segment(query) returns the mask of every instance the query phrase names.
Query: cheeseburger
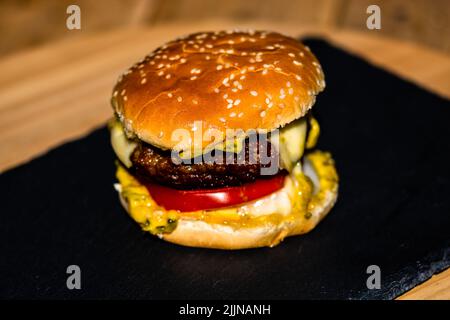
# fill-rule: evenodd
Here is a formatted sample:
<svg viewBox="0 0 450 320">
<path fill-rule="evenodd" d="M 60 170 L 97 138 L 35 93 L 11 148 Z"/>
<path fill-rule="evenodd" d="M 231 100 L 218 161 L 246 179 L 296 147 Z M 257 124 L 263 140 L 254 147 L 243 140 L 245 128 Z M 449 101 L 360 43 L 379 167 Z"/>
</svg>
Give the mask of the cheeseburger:
<svg viewBox="0 0 450 320">
<path fill-rule="evenodd" d="M 119 79 L 113 90 L 112 101 L 115 117 L 109 123 L 112 146 L 117 156 L 116 188 L 123 206 L 142 229 L 167 241 L 187 246 L 227 249 L 238 249 L 278 245 L 285 237 L 307 233 L 313 229 L 330 210 L 337 199 L 338 179 L 333 160 L 329 153 L 314 149 L 320 131 L 319 124 L 310 111 L 317 95 L 325 86 L 322 68 L 310 49 L 294 39 L 277 33 L 258 31 L 223 31 L 191 34 L 163 45 L 127 70 Z"/>
</svg>

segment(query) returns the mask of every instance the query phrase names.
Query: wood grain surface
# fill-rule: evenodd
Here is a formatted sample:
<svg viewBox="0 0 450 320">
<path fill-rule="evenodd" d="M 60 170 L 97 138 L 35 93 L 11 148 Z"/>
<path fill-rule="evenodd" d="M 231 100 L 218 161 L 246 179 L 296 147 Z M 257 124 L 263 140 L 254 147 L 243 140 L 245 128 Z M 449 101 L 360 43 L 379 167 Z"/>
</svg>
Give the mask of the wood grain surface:
<svg viewBox="0 0 450 320">
<path fill-rule="evenodd" d="M 372 36 L 352 31 L 310 28 L 294 25 L 257 22 L 240 24 L 223 21 L 207 21 L 202 23 L 176 24 L 163 25 L 151 28 L 136 27 L 111 32 L 85 35 L 81 32 L 70 34 L 63 40 L 35 49 L 14 54 L 0 60 L 0 144 L 0 170 L 2 171 L 29 160 L 66 141 L 82 136 L 94 128 L 103 125 L 112 113 L 109 101 L 112 87 L 120 73 L 157 46 L 177 36 L 195 31 L 225 29 L 238 27 L 276 30 L 296 37 L 304 35 L 318 35 L 347 50 L 363 57 L 372 63 L 389 70 L 426 88 L 445 97 L 450 97 L 450 57 L 446 54 L 434 51 L 418 45 L 382 37 L 379 32 L 373 32 Z M 400 299 L 450 299 L 450 268 L 403 295 Z"/>
</svg>

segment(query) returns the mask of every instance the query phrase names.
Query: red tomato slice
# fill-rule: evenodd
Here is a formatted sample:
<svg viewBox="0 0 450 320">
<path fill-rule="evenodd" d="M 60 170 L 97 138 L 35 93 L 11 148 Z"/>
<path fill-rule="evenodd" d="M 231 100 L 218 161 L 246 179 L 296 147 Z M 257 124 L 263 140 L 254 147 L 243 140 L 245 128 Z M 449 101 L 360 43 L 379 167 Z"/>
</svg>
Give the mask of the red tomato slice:
<svg viewBox="0 0 450 320">
<path fill-rule="evenodd" d="M 282 188 L 284 184 L 285 174 L 279 174 L 270 178 L 259 179 L 254 182 L 248 183 L 241 186 L 229 187 L 213 189 L 187 190 L 179 190 L 153 183 L 146 183 L 147 189 L 157 204 L 169 210 L 173 209 L 187 212 L 201 210 L 227 207 L 240 204 L 257 199 L 272 193 Z"/>
</svg>

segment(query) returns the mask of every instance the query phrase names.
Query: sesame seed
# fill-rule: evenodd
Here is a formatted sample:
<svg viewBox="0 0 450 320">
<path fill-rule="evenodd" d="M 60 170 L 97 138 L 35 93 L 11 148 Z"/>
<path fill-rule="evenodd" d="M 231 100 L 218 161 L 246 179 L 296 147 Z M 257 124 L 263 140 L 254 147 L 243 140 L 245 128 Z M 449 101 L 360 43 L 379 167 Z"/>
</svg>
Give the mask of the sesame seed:
<svg viewBox="0 0 450 320">
<path fill-rule="evenodd" d="M 206 60 L 210 60 L 210 56 L 208 55 L 206 55 L 205 58 Z"/>
<path fill-rule="evenodd" d="M 266 46 L 266 49 L 272 50 L 275 49 L 274 46 Z"/>
<path fill-rule="evenodd" d="M 260 115 L 261 117 L 265 117 L 266 115 L 266 111 L 262 110 L 264 111 L 261 111 Z"/>
<path fill-rule="evenodd" d="M 254 91 L 254 90 L 250 92 L 251 95 L 256 96 L 258 95 L 257 91 Z"/>
<path fill-rule="evenodd" d="M 165 77 L 166 79 L 170 79 L 171 78 L 171 74 L 167 74 Z"/>
<path fill-rule="evenodd" d="M 242 112 L 240 112 L 238 115 L 239 119 L 240 118 L 245 114 Z"/>
<path fill-rule="evenodd" d="M 226 121 L 226 119 L 222 117 L 218 119 L 220 120 L 219 121 L 223 122 L 224 124 Z"/>
<path fill-rule="evenodd" d="M 250 63 L 254 63 L 257 61 L 255 59 L 251 58 L 249 60 Z"/>
<path fill-rule="evenodd" d="M 270 103 L 270 99 L 268 98 L 266 98 L 265 101 L 266 104 L 269 104 Z"/>
<path fill-rule="evenodd" d="M 214 91 L 215 93 L 219 93 L 220 92 L 219 88 L 215 88 Z"/>
<path fill-rule="evenodd" d="M 190 80 L 196 80 L 197 78 L 197 76 L 192 76 L 191 75 Z"/>
<path fill-rule="evenodd" d="M 223 69 L 223 65 L 217 65 L 216 68 L 216 70 L 222 70 Z"/>
<path fill-rule="evenodd" d="M 289 88 L 288 92 L 291 96 L 292 95 L 294 91 L 293 88 Z"/>
<path fill-rule="evenodd" d="M 243 80 L 247 77 L 244 75 L 243 75 L 238 79 Z"/>
<path fill-rule="evenodd" d="M 231 117 L 235 117 L 236 115 L 236 113 L 235 112 L 231 112 L 229 116 Z"/>
<path fill-rule="evenodd" d="M 234 74 L 231 74 L 229 78 L 231 80 L 233 80 L 235 76 Z M 236 82 L 236 81 L 235 80 L 235 82 Z"/>
<path fill-rule="evenodd" d="M 140 83 L 143 84 L 145 84 L 147 80 L 145 79 L 147 78 L 143 78 Z"/>
<path fill-rule="evenodd" d="M 238 92 L 238 88 L 232 88 L 231 91 L 235 93 Z"/>
<path fill-rule="evenodd" d="M 159 69 L 163 67 L 165 66 L 163 65 L 165 64 L 161 63 L 156 67 Z"/>
<path fill-rule="evenodd" d="M 182 64 L 186 62 L 188 60 L 184 58 L 181 58 L 180 60 L 180 64 L 181 62 Z"/>
<path fill-rule="evenodd" d="M 295 96 L 294 99 L 297 103 L 300 99 L 298 96 Z"/>
<path fill-rule="evenodd" d="M 314 61 L 311 63 L 315 66 L 318 66 L 318 63 Z"/>
<path fill-rule="evenodd" d="M 295 75 L 296 79 L 300 81 L 301 80 L 302 80 L 301 76 L 299 75 Z"/>
<path fill-rule="evenodd" d="M 202 69 L 195 68 L 191 69 L 190 73 L 193 74 L 198 74 L 202 71 L 200 70 Z"/>
<path fill-rule="evenodd" d="M 223 97 L 225 99 L 229 98 L 228 97 L 228 94 L 224 94 Z"/>
<path fill-rule="evenodd" d="M 125 101 L 129 100 L 128 99 L 127 96 L 124 96 L 123 99 Z"/>
<path fill-rule="evenodd" d="M 291 83 L 288 81 L 287 80 L 286 85 L 288 88 L 291 87 Z"/>
<path fill-rule="evenodd" d="M 241 101 L 242 100 L 238 99 L 234 101 L 234 105 L 239 105 Z"/>
<path fill-rule="evenodd" d="M 270 102 L 268 105 L 269 110 L 273 105 L 273 102 Z"/>
<path fill-rule="evenodd" d="M 150 65 L 154 65 L 155 64 L 155 60 L 154 62 L 153 60 L 149 62 Z"/>
<path fill-rule="evenodd" d="M 158 74 L 158 76 L 160 76 L 164 75 L 164 71 L 159 71 Z"/>
<path fill-rule="evenodd" d="M 302 66 L 303 64 L 300 62 L 296 60 L 295 60 L 292 62 L 296 65 Z"/>
<path fill-rule="evenodd" d="M 233 103 L 232 105 L 231 103 L 227 105 L 227 109 L 229 109 L 233 108 Z"/>
<path fill-rule="evenodd" d="M 295 54 L 293 53 L 288 53 L 289 56 L 293 58 L 295 57 Z"/>
<path fill-rule="evenodd" d="M 262 72 L 263 75 L 266 75 L 268 72 L 267 68 L 266 70 L 265 68 Z"/>
<path fill-rule="evenodd" d="M 182 101 L 182 97 L 180 96 L 178 96 L 177 99 L 178 102 L 181 102 Z"/>
<path fill-rule="evenodd" d="M 209 49 L 213 48 L 213 45 L 211 44 L 206 44 L 205 47 Z"/>
<path fill-rule="evenodd" d="M 285 91 L 282 87 L 282 89 L 280 89 L 280 93 L 281 95 L 285 95 Z"/>
<path fill-rule="evenodd" d="M 160 131 L 158 135 L 158 138 L 162 138 L 164 134 L 163 131 Z"/>
<path fill-rule="evenodd" d="M 123 89 L 120 93 L 121 96 L 124 96 L 126 92 L 126 89 Z"/>
<path fill-rule="evenodd" d="M 227 99 L 226 101 L 231 104 L 233 104 L 234 100 L 233 102 L 233 99 Z"/>
<path fill-rule="evenodd" d="M 116 97 L 117 97 L 118 93 L 118 92 L 116 89 L 113 93 L 113 96 Z"/>
<path fill-rule="evenodd" d="M 300 52 L 299 55 L 302 57 L 304 57 L 304 52 Z"/>
<path fill-rule="evenodd" d="M 222 84 L 227 85 L 228 85 L 229 78 L 227 77 L 223 79 Z"/>
<path fill-rule="evenodd" d="M 198 100 L 193 99 L 192 102 L 193 104 L 197 105 L 198 104 Z"/>
<path fill-rule="evenodd" d="M 171 97 L 172 99 L 173 95 L 172 93 L 168 93 L 167 95 L 170 99 Z"/>
</svg>

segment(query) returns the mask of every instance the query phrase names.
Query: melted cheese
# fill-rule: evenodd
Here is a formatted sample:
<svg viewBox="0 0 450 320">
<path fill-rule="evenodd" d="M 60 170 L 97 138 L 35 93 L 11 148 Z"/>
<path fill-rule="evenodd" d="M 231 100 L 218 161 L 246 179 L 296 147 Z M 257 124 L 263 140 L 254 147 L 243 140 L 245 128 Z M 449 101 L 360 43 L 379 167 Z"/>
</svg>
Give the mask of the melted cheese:
<svg viewBox="0 0 450 320">
<path fill-rule="evenodd" d="M 314 117 L 310 116 L 309 116 L 309 128 L 308 137 L 306 143 L 306 147 L 307 149 L 311 149 L 315 147 L 317 143 L 320 133 L 320 127 L 318 122 Z"/>
<path fill-rule="evenodd" d="M 300 225 L 307 226 L 314 207 L 322 202 L 325 195 L 328 191 L 337 189 L 338 178 L 330 153 L 316 151 L 306 156 L 315 171 L 319 182 L 318 191 L 314 193 L 314 187 L 311 179 L 302 172 L 300 166 L 296 166 L 291 175 L 287 177 L 283 188 L 268 196 L 239 206 L 220 209 L 195 211 L 191 212 L 180 212 L 176 210 L 167 210 L 157 205 L 151 197 L 146 187 L 140 185 L 138 181 L 130 175 L 123 166 L 118 165 L 117 178 L 120 183 L 116 188 L 121 194 L 127 203 L 131 217 L 140 224 L 143 229 L 154 234 L 169 233 L 175 229 L 178 220 L 181 216 L 185 219 L 210 223 L 227 225 L 237 228 L 245 226 L 254 227 L 268 223 L 278 224 L 282 222 L 291 220 L 300 221 Z M 305 227 L 302 231 L 306 232 L 309 228 Z"/>
</svg>

